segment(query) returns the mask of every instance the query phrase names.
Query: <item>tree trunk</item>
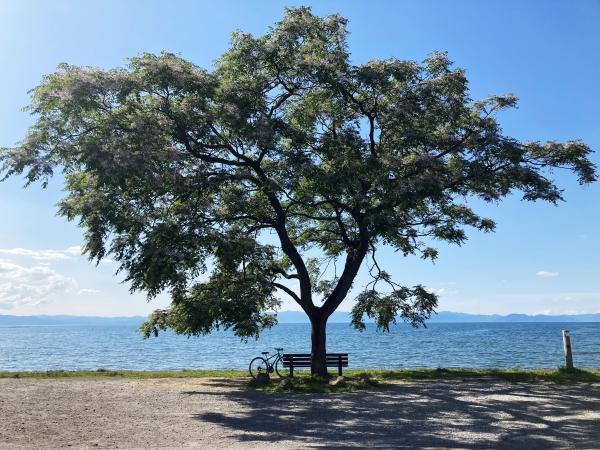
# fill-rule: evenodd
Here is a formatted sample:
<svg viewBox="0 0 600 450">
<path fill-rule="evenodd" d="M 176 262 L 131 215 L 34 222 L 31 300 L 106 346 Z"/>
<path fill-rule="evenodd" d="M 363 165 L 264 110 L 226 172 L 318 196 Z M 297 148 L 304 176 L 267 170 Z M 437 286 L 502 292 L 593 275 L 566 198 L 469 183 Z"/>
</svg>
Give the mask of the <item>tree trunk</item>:
<svg viewBox="0 0 600 450">
<path fill-rule="evenodd" d="M 311 351 L 311 374 L 314 376 L 327 377 L 326 356 L 326 329 L 327 317 L 319 314 L 314 317 L 311 317 L 311 340 L 312 344 Z"/>
</svg>

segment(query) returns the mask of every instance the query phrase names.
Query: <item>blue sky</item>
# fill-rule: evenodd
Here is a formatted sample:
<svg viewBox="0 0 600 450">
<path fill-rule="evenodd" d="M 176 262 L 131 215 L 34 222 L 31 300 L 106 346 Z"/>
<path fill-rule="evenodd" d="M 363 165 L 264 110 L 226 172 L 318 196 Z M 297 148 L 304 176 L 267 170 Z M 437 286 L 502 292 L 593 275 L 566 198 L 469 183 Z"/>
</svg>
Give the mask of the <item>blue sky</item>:
<svg viewBox="0 0 600 450">
<path fill-rule="evenodd" d="M 314 2 L 313 10 L 317 15 L 338 12 L 350 20 L 350 47 L 355 63 L 392 56 L 420 60 L 434 50 L 446 50 L 457 65 L 466 69 L 473 98 L 512 92 L 520 98 L 519 108 L 499 116 L 506 134 L 525 140 L 562 140 L 578 138 L 600 151 L 600 1 L 588 0 L 570 1 L 481 1 L 340 1 Z M 440 309 L 478 313 L 569 313 L 600 312 L 600 210 L 598 206 L 600 183 L 583 190 L 567 172 L 554 174 L 565 193 L 566 203 L 558 205 L 523 203 L 515 196 L 497 205 L 478 205 L 479 211 L 498 220 L 495 234 L 472 233 L 463 248 L 441 246 L 437 264 L 384 251 L 380 259 L 398 282 L 409 285 L 423 283 L 440 294 Z M 205 1 L 105 1 L 101 2 L 1 0 L 0 9 L 0 84 L 4 89 L 0 106 L 0 146 L 15 145 L 33 119 L 20 109 L 28 103 L 27 91 L 61 62 L 107 68 L 123 65 L 125 58 L 144 52 L 172 51 L 206 68 L 227 48 L 230 32 L 236 29 L 261 34 L 282 15 L 283 7 L 313 2 Z M 55 204 L 61 197 L 61 179 L 55 179 L 46 191 L 35 185 L 24 191 L 22 179 L 12 179 L 0 184 L 0 314 L 69 314 L 110 316 L 144 314 L 169 302 L 164 296 L 148 304 L 143 295 L 130 295 L 110 260 L 97 267 L 78 254 L 82 234 L 75 224 L 55 216 Z M 346 301 L 341 308 L 347 310 L 352 306 Z M 283 309 L 299 309 L 286 303 Z"/>
</svg>

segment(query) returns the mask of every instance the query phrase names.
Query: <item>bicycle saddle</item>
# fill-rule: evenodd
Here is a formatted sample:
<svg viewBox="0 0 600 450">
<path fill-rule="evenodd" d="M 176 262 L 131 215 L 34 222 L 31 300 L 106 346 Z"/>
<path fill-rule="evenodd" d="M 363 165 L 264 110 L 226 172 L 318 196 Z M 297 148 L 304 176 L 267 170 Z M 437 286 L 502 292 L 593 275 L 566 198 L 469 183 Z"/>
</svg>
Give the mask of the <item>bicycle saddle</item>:
<svg viewBox="0 0 600 450">
<path fill-rule="evenodd" d="M 269 352 L 261 352 L 261 354 L 265 355 L 269 354 Z"/>
<path fill-rule="evenodd" d="M 276 351 L 281 351 L 284 349 L 282 348 L 275 348 Z"/>
</svg>

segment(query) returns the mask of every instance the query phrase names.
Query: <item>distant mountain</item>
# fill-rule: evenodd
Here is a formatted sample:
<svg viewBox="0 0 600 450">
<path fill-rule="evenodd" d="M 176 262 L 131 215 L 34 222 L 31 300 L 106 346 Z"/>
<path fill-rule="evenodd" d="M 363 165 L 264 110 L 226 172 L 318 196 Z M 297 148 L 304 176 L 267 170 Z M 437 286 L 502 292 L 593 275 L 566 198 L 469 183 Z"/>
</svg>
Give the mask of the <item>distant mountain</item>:
<svg viewBox="0 0 600 450">
<path fill-rule="evenodd" d="M 529 315 L 525 314 L 493 315 L 483 315 L 462 313 L 454 312 L 442 311 L 430 318 L 429 323 L 459 323 L 482 322 L 511 322 L 509 323 L 519 322 L 600 322 L 600 313 L 592 314 L 566 315 Z"/>
<path fill-rule="evenodd" d="M 146 318 L 141 316 L 121 317 L 106 317 L 84 316 L 54 315 L 22 316 L 6 315 L 0 314 L 0 326 L 5 325 L 21 326 L 50 325 L 118 325 L 123 324 L 139 326 Z"/>
<path fill-rule="evenodd" d="M 52 325 L 109 325 L 130 324 L 138 326 L 147 318 L 142 316 L 120 317 L 73 316 L 67 315 L 50 315 L 20 316 L 0 314 L 0 326 L 6 325 L 19 326 Z M 300 311 L 283 311 L 276 314 L 280 323 L 310 323 L 305 313 Z M 329 323 L 346 323 L 350 322 L 350 313 L 346 312 L 335 312 L 330 318 Z"/>
<path fill-rule="evenodd" d="M 520 314 L 498 315 L 482 315 L 445 311 L 441 311 L 429 319 L 428 323 L 471 323 L 492 322 L 496 323 L 533 322 L 600 322 L 600 314 L 560 315 L 532 315 Z M 55 315 L 22 316 L 6 315 L 0 314 L 0 326 L 9 326 L 62 325 L 129 325 L 138 326 L 147 318 L 142 316 L 120 317 L 105 317 L 83 316 Z M 278 323 L 310 323 L 305 313 L 300 311 L 282 311 L 277 313 Z M 328 323 L 350 323 L 350 312 L 339 311 L 332 314 Z"/>
<path fill-rule="evenodd" d="M 441 311 L 429 318 L 428 323 L 470 323 L 493 322 L 600 322 L 600 313 L 596 314 L 564 315 L 529 315 L 525 314 L 493 315 L 484 315 L 445 311 Z M 308 323 L 308 318 L 304 312 L 294 311 L 282 311 L 277 314 L 279 323 Z M 350 322 L 350 313 L 338 311 L 331 316 L 329 322 L 338 323 L 346 323 Z"/>
</svg>

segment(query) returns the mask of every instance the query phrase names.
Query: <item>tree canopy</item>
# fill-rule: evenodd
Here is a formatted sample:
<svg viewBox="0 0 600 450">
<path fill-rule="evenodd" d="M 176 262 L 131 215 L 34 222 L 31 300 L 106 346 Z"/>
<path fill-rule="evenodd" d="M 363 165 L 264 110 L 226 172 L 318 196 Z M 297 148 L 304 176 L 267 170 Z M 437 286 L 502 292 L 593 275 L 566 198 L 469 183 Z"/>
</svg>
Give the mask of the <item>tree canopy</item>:
<svg viewBox="0 0 600 450">
<path fill-rule="evenodd" d="M 28 183 L 40 181 L 44 186 L 57 170 L 64 175 L 67 195 L 59 206 L 60 214 L 79 222 L 85 231 L 85 252 L 96 262 L 108 255 L 117 260 L 133 290 L 145 291 L 151 297 L 167 290 L 173 305 L 152 315 L 145 329 L 147 335 L 167 327 L 184 334 L 206 334 L 217 327 L 232 328 L 239 337 L 253 336 L 274 323 L 281 296 L 290 296 L 314 321 L 325 321 L 347 295 L 361 266 L 366 265 L 372 279 L 357 297 L 353 312 L 353 325 L 362 329 L 365 313 L 385 329 L 399 316 L 417 326 L 435 310 L 437 297 L 422 286 L 406 287 L 396 283 L 377 261 L 376 250 L 386 245 L 401 253 L 435 260 L 437 252 L 430 242 L 464 243 L 468 227 L 491 232 L 495 223 L 472 210 L 465 200 L 475 197 L 491 203 L 517 191 L 527 200 L 560 201 L 562 194 L 552 178 L 552 169 L 569 169 L 583 184 L 595 181 L 595 168 L 589 158 L 591 149 L 578 139 L 566 142 L 526 142 L 504 135 L 495 115 L 499 110 L 515 107 L 517 100 L 512 94 L 471 100 L 464 70 L 455 67 L 445 53 L 433 53 L 420 63 L 393 58 L 370 60 L 359 65 L 351 62 L 347 41 L 347 21 L 341 16 L 316 17 L 308 8 L 291 8 L 265 35 L 257 37 L 241 32 L 234 32 L 230 48 L 208 71 L 172 53 L 144 54 L 130 59 L 127 67 L 108 70 L 63 64 L 32 90 L 30 110 L 37 120 L 17 147 L 2 149 L 1 159 L 6 176 L 24 173 Z"/>
</svg>

